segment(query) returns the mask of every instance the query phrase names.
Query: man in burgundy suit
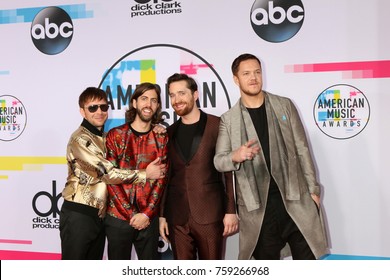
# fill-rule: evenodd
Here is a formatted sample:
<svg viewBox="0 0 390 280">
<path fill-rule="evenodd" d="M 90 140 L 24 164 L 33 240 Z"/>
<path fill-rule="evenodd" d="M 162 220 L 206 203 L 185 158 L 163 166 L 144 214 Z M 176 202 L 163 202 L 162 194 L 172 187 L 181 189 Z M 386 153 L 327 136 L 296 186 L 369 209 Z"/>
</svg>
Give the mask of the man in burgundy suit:
<svg viewBox="0 0 390 280">
<path fill-rule="evenodd" d="M 221 174 L 214 168 L 213 160 L 220 121 L 219 117 L 207 114 L 200 110 L 195 104 L 198 98 L 197 84 L 192 78 L 184 74 L 175 74 L 168 78 L 167 85 L 172 107 L 181 118 L 167 129 L 170 140 L 168 144 L 168 157 L 170 161 L 169 180 L 162 199 L 160 217 L 160 235 L 166 241 L 171 242 L 174 258 L 182 260 L 206 259 L 222 259 L 223 245 L 223 237 L 233 234 L 238 228 L 238 220 L 236 216 L 232 177 L 231 173 Z"/>
</svg>

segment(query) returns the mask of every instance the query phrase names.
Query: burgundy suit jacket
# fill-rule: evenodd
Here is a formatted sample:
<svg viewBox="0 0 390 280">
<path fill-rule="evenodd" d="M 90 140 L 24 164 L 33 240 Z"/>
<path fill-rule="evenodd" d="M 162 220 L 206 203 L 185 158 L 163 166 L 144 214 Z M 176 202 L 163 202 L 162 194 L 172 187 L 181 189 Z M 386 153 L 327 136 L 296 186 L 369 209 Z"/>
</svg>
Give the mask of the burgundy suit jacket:
<svg viewBox="0 0 390 280">
<path fill-rule="evenodd" d="M 164 192 L 162 200 L 160 216 L 165 217 L 170 225 L 184 225 L 188 220 L 189 214 L 198 224 L 208 224 L 222 221 L 226 213 L 236 214 L 232 176 L 231 172 L 225 173 L 221 173 L 216 170 L 213 163 L 213 159 L 215 154 L 215 149 L 219 128 L 220 118 L 212 115 L 207 114 L 201 111 L 200 121 L 196 131 L 192 144 L 189 160 L 185 159 L 177 141 L 175 135 L 182 120 L 179 120 L 168 128 L 169 139 L 168 148 L 168 157 L 170 161 L 170 165 L 168 185 Z"/>
</svg>

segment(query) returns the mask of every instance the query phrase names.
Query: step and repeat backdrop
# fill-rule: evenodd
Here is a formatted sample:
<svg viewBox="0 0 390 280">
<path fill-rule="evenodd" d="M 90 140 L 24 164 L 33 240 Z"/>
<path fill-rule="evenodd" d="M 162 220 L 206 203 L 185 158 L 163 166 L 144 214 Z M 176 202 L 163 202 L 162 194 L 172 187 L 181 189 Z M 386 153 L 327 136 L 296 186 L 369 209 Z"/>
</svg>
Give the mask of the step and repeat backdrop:
<svg viewBox="0 0 390 280">
<path fill-rule="evenodd" d="M 330 247 L 329 259 L 390 258 L 390 190 L 389 186 L 390 130 L 388 111 L 390 100 L 390 36 L 388 31 L 390 2 L 383 0 L 364 1 L 360 0 L 245 0 L 237 1 L 215 0 L 191 0 L 25 1 L 0 2 L 0 224 L 0 259 L 60 259 L 59 210 L 62 204 L 61 194 L 67 175 L 65 152 L 69 136 L 81 123 L 77 97 L 87 86 L 96 86 L 105 90 L 109 96 L 111 108 L 106 130 L 124 123 L 124 114 L 135 86 L 144 81 L 158 83 L 162 88 L 162 103 L 166 126 L 178 119 L 171 107 L 165 85 L 167 77 L 176 72 L 186 73 L 195 78 L 200 88 L 200 107 L 205 111 L 219 116 L 233 106 L 239 98 L 239 91 L 233 81 L 230 66 L 235 57 L 246 52 L 256 54 L 263 63 L 264 89 L 273 93 L 290 97 L 297 106 L 309 138 L 321 185 Z M 238 234 L 226 239 L 226 259 L 237 259 Z M 159 249 L 163 259 L 171 258 L 170 246 L 161 240 Z"/>
</svg>

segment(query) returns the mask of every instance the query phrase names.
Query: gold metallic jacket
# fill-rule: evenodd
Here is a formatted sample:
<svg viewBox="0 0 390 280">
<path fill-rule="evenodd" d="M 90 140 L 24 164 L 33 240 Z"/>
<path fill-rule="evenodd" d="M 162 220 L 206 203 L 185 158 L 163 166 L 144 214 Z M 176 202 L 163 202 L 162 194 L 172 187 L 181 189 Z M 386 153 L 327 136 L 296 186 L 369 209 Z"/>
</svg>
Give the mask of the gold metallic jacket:
<svg viewBox="0 0 390 280">
<path fill-rule="evenodd" d="M 84 119 L 81 125 L 71 136 L 67 146 L 67 153 L 68 175 L 66 184 L 64 189 L 61 194 L 65 200 L 90 206 L 99 209 L 98 213 L 99 217 L 103 217 L 105 213 L 107 198 L 107 192 L 106 183 L 113 184 L 118 184 L 123 182 L 130 183 L 134 182 L 144 184 L 146 180 L 146 170 L 117 169 L 106 159 L 105 134 L 92 125 Z"/>
</svg>

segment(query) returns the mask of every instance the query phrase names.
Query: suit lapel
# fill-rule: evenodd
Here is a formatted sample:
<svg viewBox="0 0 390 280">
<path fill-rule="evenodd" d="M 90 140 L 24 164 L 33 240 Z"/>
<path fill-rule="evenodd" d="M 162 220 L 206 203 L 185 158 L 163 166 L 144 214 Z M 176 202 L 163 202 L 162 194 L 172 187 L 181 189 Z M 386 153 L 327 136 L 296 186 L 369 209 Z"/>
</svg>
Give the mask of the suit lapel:
<svg viewBox="0 0 390 280">
<path fill-rule="evenodd" d="M 174 152 L 185 162 L 185 158 L 183 154 L 182 149 L 181 149 L 177 139 L 177 134 L 178 128 L 181 123 L 181 119 L 180 119 L 174 123 L 171 127 L 172 131 L 171 136 L 170 136 L 173 141 L 173 145 L 172 145 L 175 150 Z"/>
<path fill-rule="evenodd" d="M 196 127 L 196 131 L 195 132 L 194 137 L 192 140 L 190 153 L 188 159 L 186 159 L 180 146 L 177 140 L 176 136 L 179 125 L 182 125 L 181 118 L 180 120 L 176 122 L 174 127 L 172 127 L 172 133 L 174 141 L 174 146 L 178 153 L 181 159 L 185 162 L 189 162 L 195 155 L 198 149 L 200 144 L 203 137 L 203 136 L 207 122 L 207 114 L 202 111 L 201 112 L 200 119 Z"/>
<path fill-rule="evenodd" d="M 257 181 L 256 183 L 255 169 L 258 169 L 259 161 L 258 160 L 251 162 L 248 161 L 240 164 L 241 166 L 235 173 L 239 182 L 240 187 L 238 191 L 245 203 L 247 210 L 251 211 L 259 208 L 260 204 L 260 198 Z M 231 143 L 232 141 L 232 150 L 235 150 L 245 143 L 250 139 L 258 139 L 257 135 L 249 114 L 245 107 L 241 103 L 240 99 L 232 109 L 232 115 L 238 117 L 232 118 L 231 122 L 232 134 Z"/>
<path fill-rule="evenodd" d="M 275 172 L 280 175 L 274 177 L 277 182 L 284 190 L 287 200 L 299 200 L 300 198 L 299 184 L 290 184 L 291 178 L 298 176 L 295 171 L 297 162 L 294 157 L 295 153 L 290 157 L 289 151 L 293 152 L 295 149 L 292 132 L 289 124 L 290 120 L 288 120 L 289 116 L 288 112 L 277 97 L 268 93 L 267 94 L 271 109 L 269 113 L 273 114 L 270 121 L 273 121 L 275 130 L 272 136 L 270 134 L 270 140 L 271 154 L 271 161 L 279 164 L 278 168 L 283 172 Z M 282 160 L 286 157 L 286 161 Z M 271 141 L 273 142 L 271 146 Z"/>
<path fill-rule="evenodd" d="M 204 133 L 207 121 L 207 116 L 203 111 L 199 111 L 201 112 L 199 123 L 197 125 L 194 137 L 192 141 L 190 154 L 189 158 L 188 162 L 189 161 L 193 158 L 196 153 L 198 149 Z"/>
</svg>

